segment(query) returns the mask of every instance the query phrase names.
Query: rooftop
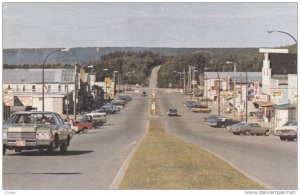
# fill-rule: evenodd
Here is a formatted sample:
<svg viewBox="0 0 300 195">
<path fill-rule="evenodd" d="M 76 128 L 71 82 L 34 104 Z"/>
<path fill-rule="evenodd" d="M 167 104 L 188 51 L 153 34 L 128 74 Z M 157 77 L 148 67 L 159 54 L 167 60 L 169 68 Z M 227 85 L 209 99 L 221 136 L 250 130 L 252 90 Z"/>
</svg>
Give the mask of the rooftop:
<svg viewBox="0 0 300 195">
<path fill-rule="evenodd" d="M 42 83 L 42 69 L 3 69 L 3 83 Z M 67 83 L 74 82 L 75 79 L 74 74 L 75 69 L 45 69 L 44 80 L 47 83 Z"/>
<path fill-rule="evenodd" d="M 240 83 L 242 80 L 242 83 L 246 83 L 246 75 L 247 73 L 247 77 L 248 83 L 252 83 L 257 81 L 260 83 L 262 83 L 262 73 L 260 72 L 237 72 L 233 73 L 235 72 L 204 72 L 205 76 L 206 74 L 207 79 L 218 79 L 218 73 L 219 73 L 220 79 L 222 79 L 230 77 L 230 79 L 234 82 Z M 234 76 L 235 73 L 235 77 Z"/>
</svg>

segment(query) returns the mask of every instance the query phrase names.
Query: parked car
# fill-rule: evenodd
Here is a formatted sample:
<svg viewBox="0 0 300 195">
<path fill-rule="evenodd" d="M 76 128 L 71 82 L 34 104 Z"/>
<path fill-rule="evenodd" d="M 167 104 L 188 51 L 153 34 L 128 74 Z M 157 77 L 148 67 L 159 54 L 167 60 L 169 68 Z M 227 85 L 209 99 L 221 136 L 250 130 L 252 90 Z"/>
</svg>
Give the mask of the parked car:
<svg viewBox="0 0 300 195">
<path fill-rule="evenodd" d="M 197 103 L 198 102 L 192 101 L 186 101 L 184 104 L 186 107 L 193 108 Z"/>
<path fill-rule="evenodd" d="M 207 118 L 204 118 L 206 124 L 210 125 L 211 122 L 213 122 L 218 118 L 226 118 L 224 116 L 218 115 L 211 115 Z"/>
<path fill-rule="evenodd" d="M 211 112 L 211 109 L 210 109 L 206 107 L 207 108 L 193 108 L 192 109 L 191 108 L 192 112 L 199 113 L 207 113 Z"/>
<path fill-rule="evenodd" d="M 118 98 L 118 99 L 123 100 L 127 102 L 131 101 L 132 100 L 131 96 L 127 95 L 120 95 Z"/>
<path fill-rule="evenodd" d="M 226 128 L 229 132 L 233 132 L 233 129 L 238 129 L 242 127 L 245 123 L 246 122 L 239 122 L 241 123 L 237 123 L 230 126 L 227 126 Z M 234 132 L 233 134 L 235 135 L 239 135 L 241 133 Z"/>
<path fill-rule="evenodd" d="M 147 94 L 144 90 L 141 95 L 142 96 L 147 96 Z"/>
<path fill-rule="evenodd" d="M 241 122 L 233 119 L 225 118 L 216 118 L 215 122 L 213 124 L 211 121 L 210 126 L 214 127 L 218 127 L 227 128 L 227 126 L 230 126 Z"/>
<path fill-rule="evenodd" d="M 170 109 L 169 109 L 167 113 L 169 117 L 170 116 L 179 116 L 179 114 L 177 110 L 177 109 L 172 108 Z"/>
<path fill-rule="evenodd" d="M 3 153 L 5 155 L 6 149 L 13 150 L 17 152 L 21 152 L 23 150 L 32 150 L 37 149 L 41 150 L 46 149 L 49 153 L 53 153 L 58 147 L 61 153 L 65 153 L 69 145 L 73 134 L 71 128 L 57 113 L 53 112 L 31 111 L 23 111 L 21 112 L 17 112 L 12 115 L 3 126 Z"/>
<path fill-rule="evenodd" d="M 92 120 L 91 117 L 87 116 L 82 116 L 80 119 L 73 122 L 73 126 L 76 127 L 78 127 L 75 130 L 76 132 L 74 133 L 87 132 L 88 129 L 93 128 L 94 125 Z M 77 129 L 77 131 L 76 130 Z"/>
<path fill-rule="evenodd" d="M 241 133 L 245 135 L 263 135 L 268 136 L 269 134 L 269 128 L 267 127 L 262 127 L 260 124 L 256 123 L 239 123 L 235 125 L 234 124 L 231 128 L 231 131 L 236 135 L 240 135 Z"/>
<path fill-rule="evenodd" d="M 274 135 L 276 136 L 280 136 L 278 137 L 282 140 L 294 141 L 293 140 L 297 139 L 297 121 L 289 121 L 284 124 L 284 125 L 280 127 L 276 127 L 274 130 Z"/>
<path fill-rule="evenodd" d="M 93 127 L 97 128 L 98 127 L 102 126 L 107 122 L 106 113 L 89 113 L 85 115 L 89 117 L 93 120 Z"/>
<path fill-rule="evenodd" d="M 114 114 L 120 111 L 120 108 L 116 107 L 115 105 L 107 104 L 103 106 L 100 108 L 105 110 L 104 111 L 108 114 Z"/>
</svg>

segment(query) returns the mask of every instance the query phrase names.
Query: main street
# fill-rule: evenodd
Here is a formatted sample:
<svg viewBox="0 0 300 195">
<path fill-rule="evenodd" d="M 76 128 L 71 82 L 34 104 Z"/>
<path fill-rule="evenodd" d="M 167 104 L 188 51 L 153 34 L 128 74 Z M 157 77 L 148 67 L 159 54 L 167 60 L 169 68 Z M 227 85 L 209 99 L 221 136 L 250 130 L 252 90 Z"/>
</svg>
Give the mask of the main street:
<svg viewBox="0 0 300 195">
<path fill-rule="evenodd" d="M 87 190 L 96 189 L 108 189 L 114 180 L 117 174 L 128 155 L 133 150 L 144 133 L 147 126 L 147 118 L 149 106 L 149 98 L 140 96 L 140 94 L 132 94 L 133 100 L 122 110 L 120 114 L 108 115 L 108 123 L 98 129 L 91 129 L 85 134 L 75 134 L 72 139 L 66 155 L 60 155 L 58 151 L 56 155 L 47 155 L 46 151 L 41 152 L 37 151 L 25 151 L 21 153 L 17 153 L 8 150 L 7 155 L 3 156 L 3 189 L 18 190 L 31 190 L 35 189 L 44 190 L 60 190 L 64 189 L 69 190 L 83 189 Z"/>
<path fill-rule="evenodd" d="M 211 114 L 201 113 L 193 113 L 186 107 L 183 104 L 185 100 L 184 96 L 178 93 L 166 93 L 167 90 L 159 89 L 157 99 L 158 97 L 159 106 L 166 126 L 169 132 L 187 141 L 195 144 L 216 154 L 231 164 L 250 177 L 266 185 L 267 187 L 275 189 L 297 189 L 298 168 L 297 157 L 297 142 L 286 142 L 280 141 L 278 137 L 272 136 L 238 136 L 228 132 L 225 128 L 213 128 L 205 124 L 204 123 L 204 118 Z M 180 117 L 168 117 L 166 114 L 168 108 L 177 108 L 182 116 Z"/>
</svg>

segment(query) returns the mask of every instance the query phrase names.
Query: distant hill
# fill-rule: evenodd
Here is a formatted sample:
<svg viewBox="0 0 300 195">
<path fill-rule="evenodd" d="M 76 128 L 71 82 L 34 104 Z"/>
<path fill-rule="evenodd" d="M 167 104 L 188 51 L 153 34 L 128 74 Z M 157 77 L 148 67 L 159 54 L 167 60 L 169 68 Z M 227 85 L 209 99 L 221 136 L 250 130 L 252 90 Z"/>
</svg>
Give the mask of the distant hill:
<svg viewBox="0 0 300 195">
<path fill-rule="evenodd" d="M 47 64 L 70 64 L 86 62 L 90 62 L 99 61 L 102 56 L 111 53 L 119 51 L 128 52 L 138 52 L 149 51 L 158 54 L 168 56 L 189 54 L 206 53 L 210 53 L 216 55 L 224 56 L 233 55 L 252 55 L 258 53 L 258 48 L 155 48 L 133 47 L 105 47 L 101 48 L 91 47 L 85 47 L 83 48 L 72 48 L 67 52 L 59 52 L 52 55 L 47 59 Z M 3 64 L 12 65 L 35 64 L 42 64 L 45 58 L 55 48 L 41 48 L 37 49 L 3 49 Z"/>
</svg>

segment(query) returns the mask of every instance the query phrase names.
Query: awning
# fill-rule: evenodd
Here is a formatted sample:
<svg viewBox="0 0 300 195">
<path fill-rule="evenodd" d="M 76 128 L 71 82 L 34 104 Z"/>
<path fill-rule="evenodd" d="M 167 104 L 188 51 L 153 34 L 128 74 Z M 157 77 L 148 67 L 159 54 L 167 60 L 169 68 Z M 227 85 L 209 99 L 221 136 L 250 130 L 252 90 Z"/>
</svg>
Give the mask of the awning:
<svg viewBox="0 0 300 195">
<path fill-rule="evenodd" d="M 271 102 L 265 102 L 260 104 L 259 105 L 259 106 L 264 107 L 271 107 L 275 104 Z"/>
<path fill-rule="evenodd" d="M 290 104 L 284 104 L 280 105 L 273 105 L 273 108 L 276 109 L 293 109 L 296 107 L 294 105 Z"/>
</svg>

